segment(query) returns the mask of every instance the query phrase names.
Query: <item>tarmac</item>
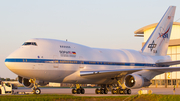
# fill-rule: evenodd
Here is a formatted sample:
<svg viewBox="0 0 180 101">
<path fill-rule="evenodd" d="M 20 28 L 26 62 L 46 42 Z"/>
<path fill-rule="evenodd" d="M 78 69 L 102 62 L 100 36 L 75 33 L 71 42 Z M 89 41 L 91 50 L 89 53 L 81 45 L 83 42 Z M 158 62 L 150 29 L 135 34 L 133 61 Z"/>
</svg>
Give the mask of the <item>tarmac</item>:
<svg viewBox="0 0 180 101">
<path fill-rule="evenodd" d="M 85 94 L 72 94 L 71 92 L 72 88 L 40 88 L 41 90 L 41 94 L 65 94 L 79 96 L 126 96 L 124 95 L 129 96 L 129 95 L 130 94 L 111 94 L 111 92 L 108 92 L 108 94 L 95 94 L 95 88 L 84 88 L 85 90 Z M 165 95 L 167 94 L 174 95 L 172 94 L 180 95 L 180 88 L 176 88 L 175 90 L 175 94 L 173 91 L 173 88 L 142 88 L 140 89 L 131 89 L 131 93 L 130 95 L 135 95 L 139 93 L 137 92 L 140 90 L 148 90 L 146 91 L 152 90 L 152 94 L 161 94 Z M 19 87 L 18 89 L 14 89 L 14 92 L 29 92 L 33 91 L 29 88 Z"/>
</svg>

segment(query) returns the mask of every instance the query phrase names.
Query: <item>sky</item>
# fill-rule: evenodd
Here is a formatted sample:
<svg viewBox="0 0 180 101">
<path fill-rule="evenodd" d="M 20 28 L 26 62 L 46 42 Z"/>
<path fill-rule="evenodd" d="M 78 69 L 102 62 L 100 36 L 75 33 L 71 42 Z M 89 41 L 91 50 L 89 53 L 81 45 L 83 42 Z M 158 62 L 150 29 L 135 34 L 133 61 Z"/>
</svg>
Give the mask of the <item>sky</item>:
<svg viewBox="0 0 180 101">
<path fill-rule="evenodd" d="M 5 66 L 4 61 L 7 56 L 11 53 L 17 49 L 27 40 L 33 38 L 46 38 L 62 40 L 66 40 L 91 47 L 101 48 L 118 49 L 129 49 L 140 50 L 142 46 L 143 38 L 134 37 L 134 32 L 140 28 L 150 24 L 159 22 L 159 21 L 170 5 L 176 6 L 176 11 L 174 21 L 180 22 L 179 17 L 180 19 L 180 0 L 0 0 L 0 77 L 14 79 L 18 76 L 12 72 Z"/>
</svg>

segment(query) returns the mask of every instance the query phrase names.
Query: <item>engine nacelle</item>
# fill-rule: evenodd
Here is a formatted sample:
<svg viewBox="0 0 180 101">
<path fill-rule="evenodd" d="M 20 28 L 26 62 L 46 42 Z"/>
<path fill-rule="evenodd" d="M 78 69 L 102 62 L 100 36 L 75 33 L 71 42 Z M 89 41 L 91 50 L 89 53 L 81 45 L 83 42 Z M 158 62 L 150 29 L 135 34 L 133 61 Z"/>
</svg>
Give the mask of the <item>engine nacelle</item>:
<svg viewBox="0 0 180 101">
<path fill-rule="evenodd" d="M 145 78 L 144 78 L 141 76 L 137 74 L 130 74 L 126 76 L 124 81 L 126 82 L 124 82 L 126 87 L 129 88 L 139 88 L 149 86 L 151 84 L 149 80 Z"/>
<path fill-rule="evenodd" d="M 29 82 L 29 79 L 21 77 L 22 76 L 18 76 L 18 79 L 19 83 L 23 84 L 24 86 L 28 88 L 32 88 L 34 85 L 34 84 Z M 41 86 L 45 86 L 45 85 L 49 84 L 49 82 L 41 81 L 37 80 L 36 83 Z"/>
<path fill-rule="evenodd" d="M 19 83 L 23 84 L 22 83 L 23 78 L 20 76 L 18 76 L 18 79 Z"/>
</svg>

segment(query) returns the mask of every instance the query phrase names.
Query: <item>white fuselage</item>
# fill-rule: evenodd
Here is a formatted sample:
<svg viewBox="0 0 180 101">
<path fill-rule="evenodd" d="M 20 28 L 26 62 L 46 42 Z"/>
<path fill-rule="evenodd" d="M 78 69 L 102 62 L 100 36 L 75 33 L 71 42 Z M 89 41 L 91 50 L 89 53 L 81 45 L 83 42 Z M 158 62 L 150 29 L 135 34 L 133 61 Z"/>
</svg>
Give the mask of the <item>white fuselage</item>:
<svg viewBox="0 0 180 101">
<path fill-rule="evenodd" d="M 52 82 L 62 82 L 75 83 L 76 81 L 77 80 L 67 80 L 66 76 L 67 77 L 72 74 L 78 71 L 83 70 L 93 69 L 96 70 L 105 70 L 133 68 L 138 68 L 155 67 L 155 63 L 159 61 L 169 61 L 171 60 L 169 56 L 153 56 L 146 54 L 142 53 L 138 51 L 122 49 L 121 50 L 115 49 L 106 49 L 92 48 L 85 46 L 65 41 L 56 40 L 50 39 L 32 39 L 25 42 L 36 42 L 37 45 L 23 45 L 18 49 L 7 57 L 5 61 L 6 66 L 13 72 L 20 76 L 28 78 L 35 78 L 38 80 L 40 80 Z M 87 80 L 83 81 L 84 79 L 78 81 L 80 83 L 103 83 L 106 81 L 94 80 Z M 77 73 L 77 75 L 74 75 L 79 77 L 81 76 Z"/>
</svg>

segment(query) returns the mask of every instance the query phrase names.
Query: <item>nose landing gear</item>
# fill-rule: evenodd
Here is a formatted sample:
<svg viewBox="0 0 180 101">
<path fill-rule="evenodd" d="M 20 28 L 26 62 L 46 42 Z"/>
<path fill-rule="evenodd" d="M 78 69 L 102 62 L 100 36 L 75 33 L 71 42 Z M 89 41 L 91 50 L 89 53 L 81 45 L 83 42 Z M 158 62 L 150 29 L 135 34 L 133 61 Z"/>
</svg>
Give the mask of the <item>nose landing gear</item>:
<svg viewBox="0 0 180 101">
<path fill-rule="evenodd" d="M 32 83 L 33 83 L 33 88 L 32 86 L 33 94 L 41 94 L 41 90 L 37 87 L 36 79 L 29 79 L 29 82 Z"/>
</svg>

